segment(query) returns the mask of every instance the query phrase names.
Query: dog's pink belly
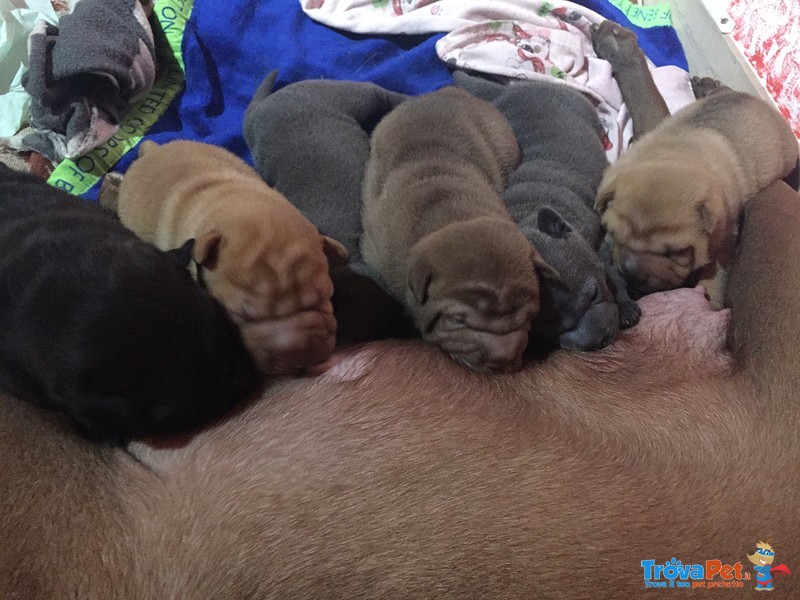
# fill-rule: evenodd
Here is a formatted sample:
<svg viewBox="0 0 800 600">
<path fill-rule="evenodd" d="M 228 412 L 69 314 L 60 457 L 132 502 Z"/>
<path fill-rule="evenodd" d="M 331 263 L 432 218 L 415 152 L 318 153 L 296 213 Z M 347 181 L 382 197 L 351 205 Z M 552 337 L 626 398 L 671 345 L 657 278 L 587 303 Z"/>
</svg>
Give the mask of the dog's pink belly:
<svg viewBox="0 0 800 600">
<path fill-rule="evenodd" d="M 623 333 L 621 338 L 624 343 L 646 347 L 651 351 L 653 346 L 668 360 L 680 356 L 688 365 L 696 361 L 708 366 L 727 364 L 730 358 L 725 348 L 727 329 L 730 316 L 730 309 L 714 310 L 704 296 L 703 288 L 699 286 L 694 288 L 680 288 L 648 295 L 637 301 L 643 311 L 639 324 Z"/>
<path fill-rule="evenodd" d="M 719 372 L 717 364 L 727 360 L 722 347 L 728 313 L 711 311 L 699 291 L 687 288 L 643 298 L 641 325 L 625 331 L 613 345 L 593 353 L 559 351 L 543 363 L 531 363 L 519 373 L 502 377 L 474 376 L 444 359 L 439 350 L 418 341 L 384 341 L 337 351 L 317 378 L 286 379 L 266 389 L 264 400 L 196 436 L 188 444 L 156 446 L 138 442 L 131 445 L 131 453 L 160 475 L 152 504 L 160 509 L 142 515 L 154 540 L 144 539 L 145 548 L 200 531 L 205 548 L 250 548 L 258 580 L 267 587 L 289 580 L 288 574 L 302 574 L 285 586 L 284 598 L 312 588 L 331 564 L 308 561 L 319 548 L 331 548 L 341 562 L 336 568 L 348 573 L 377 555 L 390 574 L 377 575 L 380 581 L 393 582 L 392 576 L 422 555 L 463 558 L 463 548 L 480 553 L 483 538 L 469 522 L 508 524 L 499 537 L 535 554 L 536 538 L 519 532 L 520 522 L 536 521 L 537 534 L 556 535 L 586 510 L 604 509 L 610 492 L 636 492 L 642 477 L 631 477 L 620 463 L 632 471 L 644 460 L 653 460 L 656 487 L 664 457 L 676 456 L 674 448 L 709 438 L 708 415 L 718 415 L 730 398 L 674 389 L 688 378 L 700 382 Z M 625 392 L 638 372 L 647 386 L 638 393 Z M 573 482 L 598 481 L 577 494 Z M 655 518 L 662 513 L 651 507 L 643 509 Z M 234 573 L 234 568 L 224 563 L 218 571 Z M 448 563 L 437 564 L 444 577 Z M 543 511 L 540 506 L 556 506 L 559 510 Z M 620 494 L 612 493 L 611 511 Z"/>
<path fill-rule="evenodd" d="M 244 341 L 262 371 L 268 374 L 279 374 L 292 373 L 301 369 L 321 363 L 331 355 L 335 347 L 336 321 L 334 315 L 317 311 L 304 311 L 284 318 L 246 322 L 240 325 Z"/>
</svg>

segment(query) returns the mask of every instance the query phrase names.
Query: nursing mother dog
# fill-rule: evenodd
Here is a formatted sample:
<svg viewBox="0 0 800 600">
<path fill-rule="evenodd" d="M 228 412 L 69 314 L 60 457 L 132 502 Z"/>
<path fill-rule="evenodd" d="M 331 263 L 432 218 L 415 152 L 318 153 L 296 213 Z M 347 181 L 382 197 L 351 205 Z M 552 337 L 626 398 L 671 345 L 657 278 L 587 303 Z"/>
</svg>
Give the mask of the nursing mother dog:
<svg viewBox="0 0 800 600">
<path fill-rule="evenodd" d="M 790 567 L 800 558 L 800 483 L 798 479 L 800 412 L 800 270 L 800 196 L 779 182 L 756 196 L 746 207 L 741 246 L 728 286 L 730 355 L 723 349 L 728 311 L 712 311 L 698 289 L 680 289 L 643 297 L 641 321 L 609 347 L 593 353 L 555 352 L 549 359 L 503 377 L 473 376 L 436 348 L 419 341 L 385 341 L 336 353 L 337 364 L 321 377 L 283 380 L 271 385 L 261 400 L 190 439 L 131 444 L 127 450 L 92 448 L 25 404 L 0 396 L 0 598 L 187 599 L 520 599 L 675 598 L 676 590 L 645 589 L 643 561 L 742 564 L 744 574 L 755 543 L 765 540 Z M 795 574 L 775 581 L 776 595 L 800 598 L 800 578 Z M 744 589 L 724 592 L 751 598 L 756 580 L 736 580 Z"/>
<path fill-rule="evenodd" d="M 194 238 L 193 259 L 197 265 L 198 278 L 226 308 L 241 330 L 245 343 L 261 369 L 267 373 L 289 373 L 324 362 L 334 349 L 336 328 L 331 301 L 333 286 L 328 273 L 330 261 L 337 262 L 346 259 L 346 251 L 340 243 L 319 233 L 315 226 L 280 194 L 265 184 L 254 170 L 227 150 L 198 142 L 176 141 L 160 146 L 147 140 L 142 144 L 138 158 L 123 178 L 119 188 L 117 207 L 121 222 L 146 240 L 162 248 L 170 248 Z"/>
</svg>

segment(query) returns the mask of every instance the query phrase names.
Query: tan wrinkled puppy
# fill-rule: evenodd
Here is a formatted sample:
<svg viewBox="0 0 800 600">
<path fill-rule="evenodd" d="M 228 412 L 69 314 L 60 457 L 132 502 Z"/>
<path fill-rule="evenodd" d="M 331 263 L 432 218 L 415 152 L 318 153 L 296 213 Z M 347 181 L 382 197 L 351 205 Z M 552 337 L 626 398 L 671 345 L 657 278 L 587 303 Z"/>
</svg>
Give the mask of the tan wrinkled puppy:
<svg viewBox="0 0 800 600">
<path fill-rule="evenodd" d="M 325 360 L 334 349 L 336 325 L 331 306 L 332 284 L 328 274 L 328 259 L 339 260 L 347 256 L 342 245 L 324 236 L 293 206 L 280 194 L 266 185 L 252 169 L 236 156 L 224 149 L 192 141 L 175 141 L 164 145 L 144 141 L 138 158 L 124 177 L 119 188 L 117 210 L 122 222 L 141 237 L 163 249 L 179 247 L 188 240 L 195 239 L 192 256 L 198 267 L 198 277 L 224 305 L 240 327 L 246 344 L 264 373 L 282 373 L 317 364 Z"/>
<path fill-rule="evenodd" d="M 536 268 L 551 277 L 558 277 L 532 247 L 510 217 L 501 196 L 508 172 L 519 162 L 519 149 L 510 125 L 492 105 L 455 88 L 446 88 L 403 102 L 378 124 L 373 134 L 364 183 L 362 252 L 366 262 L 380 273 L 393 295 L 406 303 L 422 335 L 469 368 L 480 371 L 516 370 L 521 367 L 521 356 L 527 344 L 531 321 L 539 312 L 539 285 Z"/>
<path fill-rule="evenodd" d="M 682 286 L 694 275 L 704 284 L 712 304 L 721 307 L 725 276 L 737 230 L 740 210 L 749 199 L 772 181 L 787 176 L 798 163 L 798 142 L 784 118 L 774 107 L 755 97 L 736 91 L 720 91 L 694 103 L 670 117 L 640 139 L 607 171 L 598 191 L 595 207 L 601 214 L 613 247 L 615 260 L 631 287 L 645 293 Z"/>
</svg>

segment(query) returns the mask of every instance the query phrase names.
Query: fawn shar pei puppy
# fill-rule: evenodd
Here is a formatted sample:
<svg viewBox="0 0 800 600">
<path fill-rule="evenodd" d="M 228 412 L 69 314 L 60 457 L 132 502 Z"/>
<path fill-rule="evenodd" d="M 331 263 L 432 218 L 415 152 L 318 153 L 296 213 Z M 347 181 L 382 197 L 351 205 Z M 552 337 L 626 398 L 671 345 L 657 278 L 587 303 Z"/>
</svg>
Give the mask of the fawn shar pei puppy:
<svg viewBox="0 0 800 600">
<path fill-rule="evenodd" d="M 347 255 L 341 244 L 320 234 L 314 225 L 280 194 L 265 184 L 254 170 L 227 150 L 198 142 L 175 141 L 167 144 L 143 143 L 139 156 L 123 179 L 118 192 L 117 209 L 122 222 L 144 239 L 166 249 L 178 246 L 190 239 L 195 240 L 192 258 L 196 262 L 198 278 L 226 308 L 240 328 L 245 342 L 261 369 L 267 373 L 285 373 L 320 363 L 328 357 L 335 345 L 336 324 L 330 300 L 332 293 L 328 258 L 339 259 Z"/>
<path fill-rule="evenodd" d="M 605 173 L 594 206 L 602 215 L 613 249 L 614 259 L 632 289 L 644 293 L 682 286 L 695 279 L 704 284 L 712 304 L 721 306 L 726 271 L 737 234 L 740 210 L 747 201 L 766 185 L 791 173 L 798 161 L 798 143 L 787 122 L 777 110 L 764 101 L 744 93 L 725 89 L 701 99 L 667 118 L 643 136 Z"/>
</svg>

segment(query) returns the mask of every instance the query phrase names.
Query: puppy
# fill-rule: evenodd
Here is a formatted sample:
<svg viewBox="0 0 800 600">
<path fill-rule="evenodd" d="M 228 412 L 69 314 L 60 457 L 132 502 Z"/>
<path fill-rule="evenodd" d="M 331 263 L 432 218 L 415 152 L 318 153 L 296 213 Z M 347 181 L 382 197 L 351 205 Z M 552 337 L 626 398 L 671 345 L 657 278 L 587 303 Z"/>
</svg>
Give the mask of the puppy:
<svg viewBox="0 0 800 600">
<path fill-rule="evenodd" d="M 615 78 L 620 88 L 623 100 L 631 113 L 635 140 L 653 129 L 671 114 L 654 81 L 645 55 L 638 45 L 636 34 L 631 30 L 611 21 L 607 20 L 599 25 L 592 25 L 592 42 L 597 55 L 611 64 Z M 711 77 L 692 77 L 691 84 L 695 98 L 699 99 L 718 92 L 731 89 Z M 782 179 L 794 190 L 800 189 L 800 160 L 792 171 Z"/>
<path fill-rule="evenodd" d="M 521 355 L 527 345 L 531 321 L 539 312 L 539 286 L 537 268 L 548 277 L 558 276 L 530 245 L 508 213 L 500 196 L 509 171 L 519 162 L 519 149 L 509 124 L 495 108 L 457 88 L 450 87 L 403 102 L 378 124 L 374 131 L 364 182 L 362 253 L 366 262 L 381 275 L 392 294 L 405 302 L 421 334 L 464 365 L 478 371 L 514 370 L 521 367 Z"/>
<path fill-rule="evenodd" d="M 197 265 L 197 277 L 226 308 L 241 329 L 245 343 L 264 373 L 285 373 L 323 362 L 335 346 L 336 323 L 331 306 L 332 284 L 328 273 L 329 261 L 344 260 L 347 252 L 340 243 L 321 235 L 309 221 L 279 193 L 268 187 L 248 165 L 225 149 L 190 141 L 176 141 L 160 146 L 152 142 L 143 143 L 138 158 L 124 177 L 119 189 L 117 203 L 121 222 L 142 237 L 163 249 L 179 246 L 189 239 L 196 239 L 192 256 Z"/>
<path fill-rule="evenodd" d="M 260 378 L 236 328 L 221 306 L 194 283 L 186 270 L 191 245 L 172 253 L 163 253 L 125 229 L 109 211 L 73 198 L 36 178 L 0 166 L 0 386 L 6 392 L 65 414 L 85 437 L 99 442 L 122 443 L 133 437 L 188 430 L 216 418 L 256 390 Z"/>
<path fill-rule="evenodd" d="M 595 109 L 579 92 L 565 85 L 536 81 L 501 84 L 457 71 L 454 75 L 457 84 L 480 98 L 492 102 L 511 124 L 521 149 L 522 163 L 510 175 L 503 198 L 512 216 L 532 245 L 559 274 L 559 281 L 544 281 L 540 295 L 542 309 L 532 328 L 531 335 L 539 341 L 556 340 L 561 348 L 576 350 L 590 350 L 604 347 L 614 340 L 620 326 L 624 328 L 636 324 L 640 314 L 638 307 L 630 298 L 618 272 L 610 263 L 604 265 L 598 253 L 603 239 L 599 217 L 593 208 L 593 201 L 603 173 L 609 164 L 601 141 L 602 130 Z"/>
<path fill-rule="evenodd" d="M 249 104 L 244 118 L 243 133 L 252 154 L 255 169 L 268 184 L 282 194 L 324 233 L 341 242 L 348 250 L 348 263 L 331 269 L 334 288 L 332 302 L 337 321 L 337 344 L 342 345 L 390 337 L 406 337 L 414 331 L 401 303 L 380 287 L 378 275 L 364 263 L 357 244 L 361 234 L 361 195 L 364 169 L 370 150 L 370 135 L 378 121 L 407 97 L 384 89 L 374 83 L 325 80 L 312 80 L 295 82 L 273 92 L 277 72 L 273 71 L 264 79 Z"/>
<path fill-rule="evenodd" d="M 312 80 L 295 82 L 273 92 L 277 72 L 273 71 L 265 78 L 248 105 L 243 124 L 243 134 L 253 157 L 254 168 L 267 184 L 280 192 L 322 231 L 341 242 L 347 249 L 349 262 L 357 268 L 361 262 L 358 244 L 361 233 L 361 197 L 364 168 L 370 152 L 370 135 L 377 122 L 409 96 L 388 91 L 373 83 L 329 80 Z"/>
<path fill-rule="evenodd" d="M 721 306 L 725 275 L 736 236 L 740 210 L 751 197 L 768 184 L 791 173 L 798 161 L 798 143 L 787 122 L 773 106 L 746 93 L 724 90 L 701 99 L 664 120 L 656 128 L 642 136 L 605 174 L 595 202 L 612 245 L 613 258 L 632 289 L 645 293 L 691 284 L 692 279 L 701 280 L 714 306 Z"/>
</svg>

